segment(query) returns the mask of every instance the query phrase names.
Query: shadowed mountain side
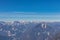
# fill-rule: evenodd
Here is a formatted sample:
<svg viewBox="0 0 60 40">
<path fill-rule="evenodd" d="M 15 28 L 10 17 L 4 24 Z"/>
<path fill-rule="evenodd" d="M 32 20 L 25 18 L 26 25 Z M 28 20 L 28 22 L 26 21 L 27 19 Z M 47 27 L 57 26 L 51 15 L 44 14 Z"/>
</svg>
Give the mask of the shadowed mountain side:
<svg viewBox="0 0 60 40">
<path fill-rule="evenodd" d="M 11 40 L 10 37 L 6 36 L 4 36 L 0 35 L 0 40 Z"/>
<path fill-rule="evenodd" d="M 22 39 L 25 40 L 43 40 L 43 35 L 42 34 L 43 30 L 41 26 L 41 23 L 38 24 L 34 27 L 26 31 L 23 35 Z M 38 34 L 38 35 L 37 36 L 37 34 Z"/>
<path fill-rule="evenodd" d="M 54 35 L 53 40 L 60 40 L 60 32 L 58 32 Z"/>
</svg>

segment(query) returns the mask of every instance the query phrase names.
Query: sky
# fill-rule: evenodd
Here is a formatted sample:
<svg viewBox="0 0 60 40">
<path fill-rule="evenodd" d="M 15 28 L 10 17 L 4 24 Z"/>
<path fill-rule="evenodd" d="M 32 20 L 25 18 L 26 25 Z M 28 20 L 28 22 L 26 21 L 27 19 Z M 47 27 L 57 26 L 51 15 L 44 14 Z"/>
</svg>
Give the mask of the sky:
<svg viewBox="0 0 60 40">
<path fill-rule="evenodd" d="M 0 20 L 5 20 L 6 22 L 6 20 L 10 21 L 15 20 L 48 20 L 46 21 L 53 20 L 59 20 L 60 22 L 60 0 L 0 0 Z"/>
</svg>

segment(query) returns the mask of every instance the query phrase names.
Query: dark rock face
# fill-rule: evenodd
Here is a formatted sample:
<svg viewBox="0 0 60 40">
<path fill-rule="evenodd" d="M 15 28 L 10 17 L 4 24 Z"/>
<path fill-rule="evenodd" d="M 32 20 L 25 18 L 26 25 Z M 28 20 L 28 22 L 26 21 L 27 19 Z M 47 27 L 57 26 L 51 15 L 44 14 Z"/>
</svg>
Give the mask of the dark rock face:
<svg viewBox="0 0 60 40">
<path fill-rule="evenodd" d="M 9 22 L 11 23 L 7 22 L 0 21 L 0 40 L 60 40 L 60 22 L 50 22 L 52 23 L 48 22 L 37 22 L 39 23 L 35 22 L 24 22 L 24 23 L 17 21 L 12 22 L 14 23 Z"/>
<path fill-rule="evenodd" d="M 60 40 L 60 32 L 59 32 L 55 34 L 53 38 L 53 40 Z"/>
<path fill-rule="evenodd" d="M 8 36 L 0 36 L 0 40 L 10 40 Z"/>
</svg>

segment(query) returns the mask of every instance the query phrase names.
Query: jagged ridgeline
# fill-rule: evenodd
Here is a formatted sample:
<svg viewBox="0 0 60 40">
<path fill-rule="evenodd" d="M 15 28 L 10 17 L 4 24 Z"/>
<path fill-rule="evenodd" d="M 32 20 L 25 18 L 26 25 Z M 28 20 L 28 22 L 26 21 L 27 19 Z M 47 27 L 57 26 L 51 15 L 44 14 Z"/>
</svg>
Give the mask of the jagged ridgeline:
<svg viewBox="0 0 60 40">
<path fill-rule="evenodd" d="M 0 40 L 60 40 L 60 22 L 36 22 L 38 21 L 35 22 L 31 21 L 33 22 L 22 21 L 18 21 L 8 22 L 0 21 Z"/>
</svg>

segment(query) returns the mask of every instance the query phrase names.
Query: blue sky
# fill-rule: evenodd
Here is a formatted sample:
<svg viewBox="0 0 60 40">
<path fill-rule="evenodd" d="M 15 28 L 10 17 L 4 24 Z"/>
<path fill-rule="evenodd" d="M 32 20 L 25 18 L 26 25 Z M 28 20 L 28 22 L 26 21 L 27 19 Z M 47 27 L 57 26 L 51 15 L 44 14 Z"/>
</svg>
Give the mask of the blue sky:
<svg viewBox="0 0 60 40">
<path fill-rule="evenodd" d="M 21 19 L 24 20 L 25 19 L 25 20 L 28 19 L 28 20 L 32 20 L 33 18 L 35 20 L 38 19 L 38 20 L 46 20 L 47 19 L 47 20 L 60 20 L 59 18 L 60 18 L 60 17 L 57 17 L 58 15 L 60 15 L 60 0 L 0 0 L 0 20 L 4 20 L 5 19 L 5 20 L 21 20 Z M 29 16 L 27 16 L 28 18 L 25 18 L 25 16 L 24 15 L 30 15 L 30 19 Z M 51 16 L 52 17 L 46 18 L 46 16 Z M 45 18 L 39 17 L 39 16 L 43 16 Z M 31 15 L 35 16 L 35 17 L 32 17 Z M 23 18 L 20 17 L 20 16 L 23 16 Z M 36 16 L 37 14 L 38 16 Z M 15 16 L 14 18 L 13 16 Z M 46 16 L 43 15 L 46 15 Z M 37 18 L 35 19 L 35 18 Z M 51 16 L 52 15 L 52 16 Z M 57 16 L 56 15 L 57 15 Z M 17 16 L 18 16 L 18 17 Z M 54 16 L 54 17 L 53 17 Z M 56 17 L 55 16 L 56 16 Z M 12 17 L 12 18 L 11 17 Z M 40 19 L 41 18 L 41 19 Z"/>
</svg>

